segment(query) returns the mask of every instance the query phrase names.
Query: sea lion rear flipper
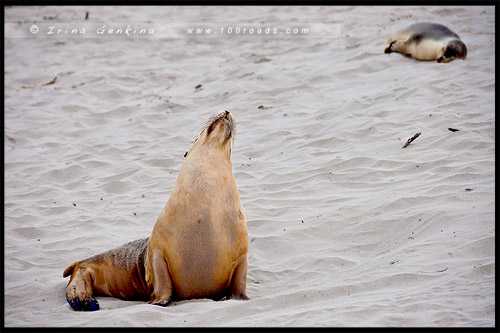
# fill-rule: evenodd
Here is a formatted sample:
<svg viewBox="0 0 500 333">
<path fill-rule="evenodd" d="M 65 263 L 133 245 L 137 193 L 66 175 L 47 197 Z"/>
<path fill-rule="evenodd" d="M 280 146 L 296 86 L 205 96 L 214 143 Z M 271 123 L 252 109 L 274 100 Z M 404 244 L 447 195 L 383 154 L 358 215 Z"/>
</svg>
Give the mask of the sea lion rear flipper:
<svg viewBox="0 0 500 333">
<path fill-rule="evenodd" d="M 389 42 L 389 45 L 384 49 L 384 53 L 389 54 L 387 53 L 392 53 L 393 51 L 391 49 L 392 45 L 397 41 L 393 41 Z"/>
</svg>

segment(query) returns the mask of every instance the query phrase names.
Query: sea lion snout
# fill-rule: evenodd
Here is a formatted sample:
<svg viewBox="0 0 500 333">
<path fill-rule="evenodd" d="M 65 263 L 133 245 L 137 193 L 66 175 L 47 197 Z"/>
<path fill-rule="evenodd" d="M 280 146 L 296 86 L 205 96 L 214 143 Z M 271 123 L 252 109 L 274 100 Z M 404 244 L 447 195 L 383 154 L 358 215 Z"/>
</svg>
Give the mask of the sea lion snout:
<svg viewBox="0 0 500 333">
<path fill-rule="evenodd" d="M 229 111 L 225 110 L 222 114 L 221 120 L 222 119 L 230 127 L 232 127 L 233 119 L 231 113 Z"/>
<path fill-rule="evenodd" d="M 224 111 L 224 119 L 227 123 L 229 127 L 231 132 L 234 130 L 234 123 L 232 115 L 228 110 Z"/>
<path fill-rule="evenodd" d="M 186 151 L 184 154 L 184 158 L 190 155 L 190 151 L 194 149 L 197 146 L 203 145 L 209 143 L 215 143 L 221 146 L 229 146 L 229 152 L 231 144 L 227 145 L 230 139 L 234 139 L 235 131 L 236 128 L 234 119 L 230 111 L 225 110 L 209 119 L 206 126 L 198 136 L 193 140 L 193 144 L 190 150 Z"/>
<path fill-rule="evenodd" d="M 442 62 L 446 63 L 458 58 L 459 59 L 461 59 L 465 60 L 467 53 L 467 49 L 465 45 L 462 41 L 458 40 L 453 40 L 447 44 L 443 51 L 443 55 L 439 58 L 438 57 L 437 62 Z"/>
<path fill-rule="evenodd" d="M 228 127 L 232 127 L 233 119 L 231 112 L 230 112 L 226 110 L 221 114 L 221 119 L 223 119 L 226 124 L 230 126 Z"/>
<path fill-rule="evenodd" d="M 235 125 L 232 113 L 226 110 L 220 113 L 216 116 L 213 119 L 208 127 L 207 132 L 207 136 L 218 136 L 222 138 L 222 142 L 226 143 L 225 142 L 234 136 L 235 129 Z"/>
</svg>

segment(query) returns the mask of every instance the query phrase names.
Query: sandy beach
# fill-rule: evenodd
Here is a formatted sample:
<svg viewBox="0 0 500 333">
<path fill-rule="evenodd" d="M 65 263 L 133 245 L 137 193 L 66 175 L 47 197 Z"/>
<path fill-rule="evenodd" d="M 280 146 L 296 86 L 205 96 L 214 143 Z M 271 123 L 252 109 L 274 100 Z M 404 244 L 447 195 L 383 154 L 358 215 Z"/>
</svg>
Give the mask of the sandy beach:
<svg viewBox="0 0 500 333">
<path fill-rule="evenodd" d="M 4 142 L 5 326 L 495 326 L 495 14 L 494 7 L 315 7 L 5 7 L 5 81 Z M 250 300 L 217 302 L 206 299 L 177 302 L 165 308 L 139 302 L 99 296 L 100 312 L 74 312 L 66 302 L 63 270 L 70 263 L 149 235 L 175 183 L 184 153 L 210 116 L 230 109 L 238 126 L 232 154 L 233 168 L 247 217 L 250 243 L 247 289 Z M 396 54 L 383 54 L 386 38 L 400 28 L 419 21 L 441 22 L 457 33 L 468 47 L 467 59 L 444 64 L 418 61 Z M 240 24 L 267 24 L 278 32 L 262 34 L 220 30 Z M 404 150 L 402 145 L 418 131 L 422 134 Z M 117 32 L 117 28 L 130 25 L 129 34 Z M 196 33 L 196 28 L 208 28 L 213 32 Z"/>
</svg>

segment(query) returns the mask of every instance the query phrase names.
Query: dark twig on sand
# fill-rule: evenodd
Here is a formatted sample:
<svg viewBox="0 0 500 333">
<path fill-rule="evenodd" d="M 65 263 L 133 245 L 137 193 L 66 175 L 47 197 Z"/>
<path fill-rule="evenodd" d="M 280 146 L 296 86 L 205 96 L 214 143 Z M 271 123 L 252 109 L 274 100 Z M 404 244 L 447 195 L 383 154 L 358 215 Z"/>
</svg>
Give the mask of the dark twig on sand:
<svg viewBox="0 0 500 333">
<path fill-rule="evenodd" d="M 43 86 L 50 85 L 54 84 L 57 80 L 57 76 L 55 76 L 52 80 L 48 82 L 43 84 Z"/>
<path fill-rule="evenodd" d="M 419 132 L 417 133 L 407 140 L 407 141 L 402 147 L 402 148 L 406 148 L 408 146 L 417 138 L 421 135 L 421 132 Z"/>
</svg>

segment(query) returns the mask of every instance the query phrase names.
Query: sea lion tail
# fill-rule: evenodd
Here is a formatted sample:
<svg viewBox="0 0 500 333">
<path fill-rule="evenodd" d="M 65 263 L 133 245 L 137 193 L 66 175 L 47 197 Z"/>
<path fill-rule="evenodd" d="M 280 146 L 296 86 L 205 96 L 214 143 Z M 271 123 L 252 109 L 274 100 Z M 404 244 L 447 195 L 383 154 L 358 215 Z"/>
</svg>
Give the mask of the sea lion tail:
<svg viewBox="0 0 500 333">
<path fill-rule="evenodd" d="M 64 270 L 63 274 L 63 278 L 64 278 L 71 275 L 72 274 L 74 269 L 78 262 L 75 262 L 73 263 Z"/>
</svg>

